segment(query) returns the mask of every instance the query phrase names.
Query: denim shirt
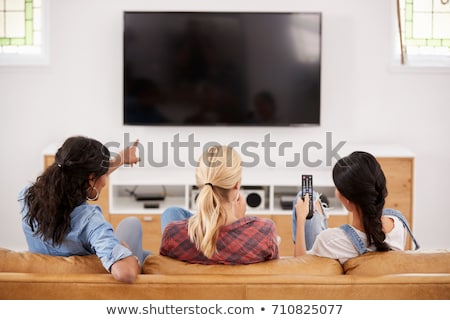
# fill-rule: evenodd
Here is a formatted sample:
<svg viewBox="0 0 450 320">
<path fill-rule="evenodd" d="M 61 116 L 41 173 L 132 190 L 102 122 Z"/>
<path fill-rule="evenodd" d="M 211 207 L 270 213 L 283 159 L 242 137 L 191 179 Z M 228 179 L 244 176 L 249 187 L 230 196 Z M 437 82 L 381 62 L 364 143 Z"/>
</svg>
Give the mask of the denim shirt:
<svg viewBox="0 0 450 320">
<path fill-rule="evenodd" d="M 40 237 L 35 235 L 24 219 L 27 212 L 28 208 L 24 200 L 28 186 L 19 193 L 18 200 L 21 208 L 22 222 L 22 226 L 30 252 L 59 256 L 85 255 L 96 254 L 101 261 L 105 269 L 109 272 L 113 263 L 124 258 L 132 255 L 132 252 L 127 248 L 121 245 L 114 233 L 112 225 L 105 220 L 100 207 L 96 205 L 91 205 L 86 202 L 74 208 L 70 215 L 71 223 L 71 228 L 62 243 L 56 246 L 51 244 L 51 241 L 43 241 Z"/>
</svg>

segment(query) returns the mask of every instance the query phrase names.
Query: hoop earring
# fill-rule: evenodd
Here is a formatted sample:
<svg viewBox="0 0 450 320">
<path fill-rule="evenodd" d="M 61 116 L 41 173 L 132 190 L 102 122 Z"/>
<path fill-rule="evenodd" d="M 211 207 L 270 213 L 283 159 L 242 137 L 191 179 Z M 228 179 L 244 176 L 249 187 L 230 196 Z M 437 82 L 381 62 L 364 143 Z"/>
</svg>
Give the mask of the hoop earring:
<svg viewBox="0 0 450 320">
<path fill-rule="evenodd" d="M 96 201 L 99 197 L 99 193 L 98 189 L 94 186 L 90 186 L 87 190 L 86 200 L 91 201 Z M 94 190 L 96 193 L 96 195 L 92 198 L 89 197 L 89 192 L 90 190 Z"/>
</svg>

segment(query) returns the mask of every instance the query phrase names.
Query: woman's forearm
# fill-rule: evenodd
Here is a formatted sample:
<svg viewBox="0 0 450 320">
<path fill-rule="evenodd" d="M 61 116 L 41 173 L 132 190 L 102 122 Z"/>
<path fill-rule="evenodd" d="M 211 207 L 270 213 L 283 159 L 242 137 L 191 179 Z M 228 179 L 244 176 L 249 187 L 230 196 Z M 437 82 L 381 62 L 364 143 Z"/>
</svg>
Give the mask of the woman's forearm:
<svg viewBox="0 0 450 320">
<path fill-rule="evenodd" d="M 294 250 L 294 256 L 301 256 L 306 255 L 306 251 L 305 230 L 305 221 L 301 221 L 297 220 L 296 238 Z"/>
</svg>

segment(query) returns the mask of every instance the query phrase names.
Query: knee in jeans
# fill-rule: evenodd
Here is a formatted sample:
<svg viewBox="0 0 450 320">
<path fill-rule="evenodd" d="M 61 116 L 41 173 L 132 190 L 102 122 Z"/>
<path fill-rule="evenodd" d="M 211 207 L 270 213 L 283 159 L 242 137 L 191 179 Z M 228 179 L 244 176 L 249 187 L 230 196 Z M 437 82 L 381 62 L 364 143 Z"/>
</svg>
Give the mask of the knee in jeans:
<svg viewBox="0 0 450 320">
<path fill-rule="evenodd" d="M 137 229 L 138 230 L 142 228 L 142 226 L 140 220 L 136 217 L 132 216 L 130 217 L 124 218 L 121 222 L 121 224 L 125 224 L 129 227 L 133 229 Z"/>
</svg>

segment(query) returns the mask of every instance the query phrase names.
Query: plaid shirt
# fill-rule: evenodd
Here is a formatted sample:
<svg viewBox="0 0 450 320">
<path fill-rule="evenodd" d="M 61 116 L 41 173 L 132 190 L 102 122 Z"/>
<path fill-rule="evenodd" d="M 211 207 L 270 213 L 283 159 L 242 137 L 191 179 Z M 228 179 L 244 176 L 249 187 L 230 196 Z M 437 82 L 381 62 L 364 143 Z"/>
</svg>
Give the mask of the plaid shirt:
<svg viewBox="0 0 450 320">
<path fill-rule="evenodd" d="M 210 260 L 202 254 L 190 240 L 188 233 L 188 219 L 172 222 L 168 224 L 163 233 L 160 251 L 161 255 L 192 263 L 207 264 L 226 264 L 230 265 L 255 263 L 267 260 L 279 258 L 279 251 L 277 241 L 277 234 L 275 225 L 272 220 L 264 218 L 246 216 L 228 225 L 221 227 L 219 233 L 216 245 L 217 251 Z"/>
</svg>

